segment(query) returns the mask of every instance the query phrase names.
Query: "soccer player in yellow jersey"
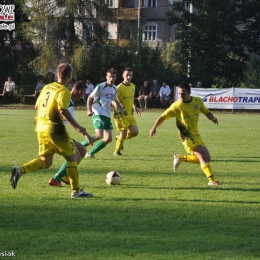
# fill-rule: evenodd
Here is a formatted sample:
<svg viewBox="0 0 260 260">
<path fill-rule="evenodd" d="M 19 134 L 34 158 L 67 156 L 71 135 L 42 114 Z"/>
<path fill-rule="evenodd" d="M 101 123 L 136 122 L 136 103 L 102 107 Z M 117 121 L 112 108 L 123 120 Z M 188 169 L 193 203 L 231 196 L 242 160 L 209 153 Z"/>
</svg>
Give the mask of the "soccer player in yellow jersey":
<svg viewBox="0 0 260 260">
<path fill-rule="evenodd" d="M 84 127 L 80 126 L 70 113 L 68 109 L 71 97 L 70 92 L 66 86 L 71 81 L 72 69 L 70 65 L 62 63 L 57 67 L 57 77 L 58 81 L 45 86 L 41 92 L 37 100 L 36 105 L 37 112 L 35 118 L 35 132 L 36 130 L 39 146 L 39 158 L 34 159 L 20 166 L 14 166 L 11 171 L 11 177 L 10 181 L 13 188 L 15 189 L 18 181 L 24 174 L 35 171 L 39 169 L 48 169 L 52 164 L 54 154 L 57 153 L 61 155 L 66 159 L 67 163 L 66 171 L 69 176 L 71 188 L 72 189 L 71 198 L 88 197 L 92 197 L 94 194 L 87 193 L 80 189 L 78 172 L 77 169 L 77 164 L 79 160 L 74 142 L 70 137 L 63 123 L 64 119 L 78 132 L 89 140 L 90 144 L 94 142 Z M 81 95 L 84 96 L 84 90 Z"/>
<path fill-rule="evenodd" d="M 135 85 L 131 81 L 133 76 L 133 72 L 131 68 L 125 68 L 122 75 L 124 81 L 117 86 L 118 90 L 118 99 L 120 103 L 124 108 L 127 113 L 126 117 L 119 111 L 115 110 L 114 114 L 115 122 L 118 131 L 120 131 L 120 135 L 116 139 L 116 147 L 114 153 L 114 155 L 118 156 L 122 155 L 121 151 L 123 148 L 123 144 L 125 139 L 129 139 L 138 135 L 139 130 L 138 129 L 137 123 L 133 115 L 133 111 L 135 111 L 139 117 L 141 113 L 135 105 L 134 102 L 135 89 Z"/>
<path fill-rule="evenodd" d="M 200 164 L 201 168 L 207 177 L 208 179 L 208 185 L 213 186 L 217 186 L 221 184 L 214 178 L 212 168 L 210 164 L 211 158 L 210 154 L 207 148 L 203 142 L 200 135 L 198 131 L 198 127 L 199 113 L 202 113 L 210 120 L 215 124 L 218 124 L 218 120 L 205 106 L 201 98 L 193 96 L 191 96 L 191 90 L 189 84 L 185 83 L 181 83 L 178 88 L 178 92 L 179 100 L 173 103 L 156 121 L 150 131 L 150 135 L 152 138 L 156 133 L 156 129 L 166 120 L 175 117 L 180 139 L 186 150 L 189 155 L 179 155 L 175 154 L 173 160 L 173 167 L 174 173 L 182 162 L 187 162 L 191 163 Z"/>
</svg>

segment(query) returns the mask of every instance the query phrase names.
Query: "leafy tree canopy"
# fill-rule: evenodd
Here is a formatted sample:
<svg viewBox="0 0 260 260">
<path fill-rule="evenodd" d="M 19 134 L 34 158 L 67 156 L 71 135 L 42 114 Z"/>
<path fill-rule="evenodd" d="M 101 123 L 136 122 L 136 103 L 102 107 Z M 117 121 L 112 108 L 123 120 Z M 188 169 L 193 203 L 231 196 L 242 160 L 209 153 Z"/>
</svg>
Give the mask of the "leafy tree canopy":
<svg viewBox="0 0 260 260">
<path fill-rule="evenodd" d="M 237 1 L 215 0 L 194 0 L 188 2 L 194 9 L 186 8 L 182 1 L 174 2 L 171 9 L 167 13 L 169 24 L 177 26 L 176 38 L 179 42 L 179 55 L 176 55 L 176 61 L 186 67 L 190 66 L 189 79 L 195 81 L 203 81 L 204 85 L 209 87 L 213 83 L 215 78 L 225 78 L 225 84 L 230 85 L 237 84 L 241 79 L 242 72 L 249 57 L 248 50 L 257 53 L 260 51 L 259 46 L 259 37 L 257 45 L 257 38 L 259 35 L 259 1 Z"/>
</svg>

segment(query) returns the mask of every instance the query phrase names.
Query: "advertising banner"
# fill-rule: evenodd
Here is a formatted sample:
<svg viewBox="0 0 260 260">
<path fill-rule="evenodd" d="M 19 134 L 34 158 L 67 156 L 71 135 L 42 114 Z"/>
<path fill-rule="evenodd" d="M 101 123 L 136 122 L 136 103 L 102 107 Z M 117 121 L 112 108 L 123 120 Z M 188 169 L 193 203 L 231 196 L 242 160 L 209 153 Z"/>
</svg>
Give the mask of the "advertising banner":
<svg viewBox="0 0 260 260">
<path fill-rule="evenodd" d="M 203 89 L 205 88 L 191 88 L 191 95 L 201 97 L 205 104 L 208 108 L 219 109 L 241 109 L 260 110 L 260 89 L 238 88 L 217 89 L 211 88 Z M 176 87 L 175 92 L 175 100 L 178 100 L 178 87 Z"/>
</svg>

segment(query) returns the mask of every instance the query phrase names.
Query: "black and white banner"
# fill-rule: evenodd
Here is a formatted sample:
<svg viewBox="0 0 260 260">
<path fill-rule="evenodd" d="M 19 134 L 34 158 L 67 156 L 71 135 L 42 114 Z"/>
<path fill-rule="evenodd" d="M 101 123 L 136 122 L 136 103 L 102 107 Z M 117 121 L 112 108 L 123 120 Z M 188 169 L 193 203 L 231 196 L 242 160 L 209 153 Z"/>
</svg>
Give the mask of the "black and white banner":
<svg viewBox="0 0 260 260">
<path fill-rule="evenodd" d="M 191 88 L 191 95 L 201 97 L 205 104 L 208 108 L 221 109 L 251 109 L 260 110 L 260 89 L 236 88 L 219 89 L 209 88 L 206 89 L 202 88 Z M 175 92 L 175 100 L 178 100 L 178 87 L 176 87 Z"/>
</svg>

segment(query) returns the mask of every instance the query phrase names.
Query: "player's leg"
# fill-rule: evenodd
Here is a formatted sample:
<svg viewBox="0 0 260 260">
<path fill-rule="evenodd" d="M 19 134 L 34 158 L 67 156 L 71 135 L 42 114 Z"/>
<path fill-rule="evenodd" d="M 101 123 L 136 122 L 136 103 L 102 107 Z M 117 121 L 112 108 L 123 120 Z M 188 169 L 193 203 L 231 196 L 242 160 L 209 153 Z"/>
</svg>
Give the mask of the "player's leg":
<svg viewBox="0 0 260 260">
<path fill-rule="evenodd" d="M 120 136 L 117 138 L 116 147 L 114 154 L 115 155 L 121 155 L 121 152 L 120 152 L 123 148 L 123 146 L 125 139 L 129 139 L 137 136 L 139 132 L 138 125 L 137 127 L 137 122 L 134 117 L 133 115 L 128 115 L 125 117 L 123 117 L 119 124 L 117 119 L 116 121 L 116 125 L 118 130 L 120 130 Z"/>
<path fill-rule="evenodd" d="M 127 129 L 123 129 L 120 131 L 120 135 L 116 137 L 116 145 L 115 150 L 113 154 L 117 156 L 123 155 L 121 153 L 121 151 L 123 148 L 124 140 L 126 139 L 127 133 Z"/>
<path fill-rule="evenodd" d="M 93 196 L 92 194 L 88 194 L 81 190 L 80 189 L 79 181 L 78 168 L 77 170 L 78 160 L 77 149 L 73 140 L 68 134 L 65 129 L 65 132 L 62 134 L 51 134 L 52 142 L 52 144 L 56 151 L 66 159 L 67 163 L 67 165 L 66 170 L 70 180 L 71 189 L 72 191 L 71 196 L 72 198 L 79 197 L 88 197 Z"/>
<path fill-rule="evenodd" d="M 116 146 L 115 148 L 114 155 L 122 155 L 120 151 L 123 149 L 123 145 L 125 138 L 126 140 L 128 125 L 129 127 L 128 119 L 127 121 L 128 116 L 124 116 L 126 117 L 119 117 L 115 118 L 115 124 L 117 129 L 120 133 L 120 135 L 116 136 Z"/>
<path fill-rule="evenodd" d="M 68 180 L 66 168 L 67 168 L 67 162 L 64 162 L 56 174 L 49 180 L 49 184 L 52 186 L 56 186 L 61 187 L 61 183 L 60 182 L 62 181 L 68 185 L 70 185 L 69 178 Z M 77 163 L 79 164 L 86 153 L 86 148 L 82 144 L 75 140 L 74 141 L 75 146 L 76 150 L 77 158 Z"/>
<path fill-rule="evenodd" d="M 180 155 L 174 154 L 173 159 L 173 171 L 176 172 L 178 167 L 179 167 L 182 162 L 194 163 L 195 164 L 200 164 L 200 160 L 198 158 L 194 153 L 193 148 L 197 147 L 198 146 L 204 146 L 204 144 L 201 138 L 200 139 L 200 135 L 198 135 L 192 138 L 192 140 L 190 139 L 181 140 L 184 147 L 187 153 L 186 155 Z"/>
<path fill-rule="evenodd" d="M 113 126 L 110 118 L 105 116 L 93 116 L 97 118 L 94 121 L 94 128 L 97 129 L 98 129 L 99 135 L 100 137 L 102 133 L 102 137 L 104 138 L 95 144 L 95 146 L 86 154 L 85 158 L 89 153 L 89 157 L 92 158 L 93 158 L 95 153 L 99 152 L 101 150 L 106 147 L 106 145 L 112 141 L 112 134 Z"/>
<path fill-rule="evenodd" d="M 46 144 L 46 140 L 48 140 L 48 135 L 47 135 L 43 133 L 38 133 L 37 135 L 39 146 L 39 152 L 40 158 L 37 158 L 30 161 L 26 163 L 21 166 L 16 166 L 12 167 L 11 172 L 11 177 L 10 181 L 13 188 L 15 189 L 17 185 L 17 183 L 20 177 L 24 174 L 28 173 L 33 172 L 39 169 L 44 169 L 49 168 L 52 164 L 53 159 L 53 155 L 55 151 L 48 143 L 48 141 Z"/>
<path fill-rule="evenodd" d="M 185 162 L 197 164 L 200 164 L 200 161 L 196 155 L 191 151 L 189 153 L 191 154 L 183 155 L 178 155 L 178 157 L 181 162 Z"/>
<path fill-rule="evenodd" d="M 220 184 L 217 180 L 216 182 L 213 172 L 213 170 L 210 163 L 211 159 L 210 153 L 209 152 L 206 146 L 198 146 L 193 149 L 194 153 L 198 158 L 199 159 L 202 171 L 204 172 L 207 177 L 209 181 L 208 185 L 216 186 Z"/>
<path fill-rule="evenodd" d="M 100 139 L 103 138 L 103 135 L 105 123 L 103 117 L 98 115 L 94 115 L 96 116 L 92 116 L 93 128 L 94 126 L 95 133 L 93 137 L 94 140 L 95 138 L 95 141 Z M 95 158 L 94 155 L 95 148 L 94 150 L 93 150 L 99 142 L 90 150 L 90 151 L 86 153 L 85 158 Z M 88 142 L 84 142 L 83 145 L 86 145 L 84 144 Z"/>
<path fill-rule="evenodd" d="M 89 144 L 89 143 L 88 139 L 85 139 L 81 144 L 85 146 L 86 148 Z M 97 135 L 93 135 L 91 136 L 94 142 L 99 139 L 102 137 L 99 138 L 95 136 Z"/>
<path fill-rule="evenodd" d="M 129 122 L 128 129 L 126 139 L 129 139 L 135 137 L 139 134 L 139 131 L 136 120 L 135 119 L 132 115 L 130 119 L 129 118 Z"/>
<path fill-rule="evenodd" d="M 30 161 L 26 163 L 21 166 L 16 166 L 12 167 L 11 172 L 11 177 L 10 181 L 13 188 L 15 189 L 18 181 L 21 176 L 27 173 L 33 172 L 39 169 L 44 169 L 49 168 L 52 164 L 53 153 L 48 155 L 44 156 L 41 156 L 41 158 L 37 158 Z"/>
<path fill-rule="evenodd" d="M 103 139 L 97 142 L 93 148 L 86 154 L 88 154 L 93 158 L 95 153 L 99 152 L 101 150 L 106 147 L 107 144 L 112 141 L 112 130 L 108 130 L 104 129 L 106 130 L 102 130 L 103 134 Z"/>
<path fill-rule="evenodd" d="M 105 147 L 104 142 L 104 141 L 99 139 L 103 138 L 104 130 L 105 129 L 95 129 L 95 140 L 101 140 L 99 141 L 86 153 L 85 158 L 95 158 L 94 154 L 95 154 L 98 149 L 99 152 L 99 148 L 102 146 Z"/>
<path fill-rule="evenodd" d="M 93 196 L 93 194 L 89 194 L 80 189 L 79 179 L 78 168 L 77 169 L 78 161 L 77 148 L 76 148 L 74 143 L 72 139 L 67 134 L 66 138 L 59 136 L 55 139 L 53 141 L 57 148 L 60 152 L 59 153 L 66 159 L 67 163 L 66 171 L 69 177 L 71 189 L 71 196 L 72 198 L 85 197 L 89 197 Z"/>
<path fill-rule="evenodd" d="M 76 152 L 75 154 L 67 156 L 64 156 L 64 157 L 67 161 L 67 165 L 66 170 L 70 180 L 70 184 L 72 192 L 71 193 L 71 198 L 90 197 L 94 196 L 92 195 L 94 194 L 84 192 L 84 191 L 80 189 L 79 178 L 79 176 L 77 166 L 77 157 Z"/>
</svg>

